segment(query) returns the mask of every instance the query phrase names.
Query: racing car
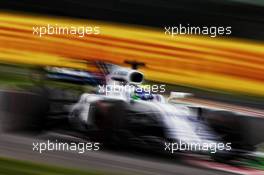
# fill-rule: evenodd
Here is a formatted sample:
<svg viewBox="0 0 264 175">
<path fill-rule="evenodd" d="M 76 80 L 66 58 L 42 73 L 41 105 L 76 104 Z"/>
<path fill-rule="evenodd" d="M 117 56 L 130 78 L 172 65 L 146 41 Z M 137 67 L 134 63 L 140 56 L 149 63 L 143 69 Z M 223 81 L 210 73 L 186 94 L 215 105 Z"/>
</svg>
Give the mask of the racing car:
<svg viewBox="0 0 264 175">
<path fill-rule="evenodd" d="M 86 93 L 82 94 L 78 102 L 72 107 L 68 118 L 71 125 L 74 129 L 84 132 L 95 133 L 96 137 L 104 143 L 118 144 L 119 145 L 124 144 L 137 147 L 156 150 L 164 152 L 165 148 L 165 144 L 170 143 L 201 144 L 213 145 L 221 142 L 221 138 L 207 125 L 205 121 L 200 120 L 196 111 L 185 105 L 177 104 L 173 104 L 166 101 L 164 96 L 160 94 L 155 94 L 143 88 L 142 85 L 144 78 L 143 74 L 137 70 L 125 68 L 117 66 L 111 66 L 112 70 L 106 77 L 107 82 L 106 86 L 99 86 L 96 93 Z M 174 92 L 170 94 L 174 97 L 181 97 L 189 94 Z M 193 152 L 207 154 L 211 151 L 209 150 L 196 150 Z"/>
</svg>

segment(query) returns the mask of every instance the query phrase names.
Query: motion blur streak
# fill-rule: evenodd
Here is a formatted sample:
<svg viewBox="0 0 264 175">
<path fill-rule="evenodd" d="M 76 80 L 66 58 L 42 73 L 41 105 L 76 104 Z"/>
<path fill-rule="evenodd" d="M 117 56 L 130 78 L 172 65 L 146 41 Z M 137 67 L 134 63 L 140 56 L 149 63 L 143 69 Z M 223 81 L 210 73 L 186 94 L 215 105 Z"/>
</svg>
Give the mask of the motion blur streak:
<svg viewBox="0 0 264 175">
<path fill-rule="evenodd" d="M 1 61 L 9 62 L 13 63 L 32 64 L 46 66 L 46 65 L 55 66 L 59 66 L 75 68 L 82 69 L 87 69 L 87 65 L 82 63 L 79 63 L 73 60 L 68 59 L 63 57 L 58 56 L 44 53 L 36 53 L 31 51 L 31 52 L 16 50 L 6 49 L 0 48 L 0 57 Z"/>
<path fill-rule="evenodd" d="M 146 63 L 147 67 L 142 69 L 149 80 L 158 80 L 181 85 L 214 89 L 256 95 L 264 96 L 264 47 L 263 43 L 256 43 L 251 41 L 230 39 L 177 35 L 173 37 L 169 35 L 165 35 L 165 31 L 147 28 L 95 21 L 87 20 L 81 20 L 39 16 L 21 15 L 6 12 L 0 14 L 0 60 L 5 61 L 16 62 L 30 64 L 41 64 L 85 68 L 85 66 L 77 62 L 64 62 L 63 59 L 75 59 L 104 60 L 119 64 L 123 64 L 124 60 L 138 60 Z M 86 35 L 82 39 L 76 35 L 44 35 L 41 37 L 33 34 L 33 27 L 40 26 L 47 26 L 47 24 L 69 27 L 74 26 L 100 26 L 100 35 Z"/>
</svg>

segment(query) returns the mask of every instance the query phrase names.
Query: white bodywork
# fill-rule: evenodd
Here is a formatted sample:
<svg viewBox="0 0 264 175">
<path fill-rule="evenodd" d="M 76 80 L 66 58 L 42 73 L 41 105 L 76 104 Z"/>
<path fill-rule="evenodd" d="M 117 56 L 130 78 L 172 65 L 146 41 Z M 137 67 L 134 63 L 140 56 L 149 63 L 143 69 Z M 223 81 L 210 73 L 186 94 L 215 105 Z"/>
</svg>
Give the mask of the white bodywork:
<svg viewBox="0 0 264 175">
<path fill-rule="evenodd" d="M 86 125 L 92 125 L 92 121 L 90 120 L 89 115 L 90 104 L 99 100 L 110 99 L 122 100 L 126 103 L 131 103 L 131 102 L 139 104 L 151 110 L 159 113 L 162 117 L 163 123 L 167 124 L 166 125 L 168 137 L 180 139 L 181 141 L 188 142 L 196 143 L 205 142 L 210 143 L 210 140 L 202 139 L 199 135 L 199 131 L 198 124 L 196 127 L 195 122 L 190 122 L 189 117 L 195 118 L 197 114 L 187 106 L 179 104 L 172 104 L 166 101 L 162 95 L 154 95 L 153 94 L 154 98 L 150 100 L 135 100 L 130 97 L 133 92 L 124 90 L 122 85 L 122 82 L 118 82 L 117 88 L 120 88 L 120 92 L 109 92 L 106 96 L 105 92 L 100 94 L 92 94 L 86 93 L 81 96 L 79 102 L 73 106 L 71 110 L 71 114 L 74 114 L 74 111 L 79 111 L 78 120 L 82 123 Z M 126 83 L 132 84 L 129 79 L 129 74 L 136 71 L 130 71 L 126 72 L 122 69 L 121 73 L 118 71 L 108 77 L 108 84 L 112 85 L 117 82 L 113 80 L 113 77 L 120 79 L 122 79 L 122 74 Z M 181 98 L 191 94 L 179 93 L 172 93 L 172 98 Z M 70 118 L 77 117 L 74 115 L 69 115 Z M 209 132 L 205 134 L 210 134 Z"/>
</svg>

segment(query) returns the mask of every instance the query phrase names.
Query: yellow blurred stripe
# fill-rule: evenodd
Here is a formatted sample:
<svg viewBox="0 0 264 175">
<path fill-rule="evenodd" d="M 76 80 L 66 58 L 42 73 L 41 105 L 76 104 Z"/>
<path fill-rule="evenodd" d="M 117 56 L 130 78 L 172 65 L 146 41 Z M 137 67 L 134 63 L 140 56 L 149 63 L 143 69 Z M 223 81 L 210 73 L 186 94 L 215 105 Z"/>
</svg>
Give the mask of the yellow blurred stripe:
<svg viewBox="0 0 264 175">
<path fill-rule="evenodd" d="M 62 58 L 96 60 L 100 59 L 120 64 L 126 59 L 142 61 L 146 63 L 147 67 L 141 70 L 147 74 L 148 79 L 183 85 L 203 87 L 215 89 L 233 91 L 259 95 L 264 95 L 264 70 L 264 44 L 246 40 L 192 36 L 179 36 L 171 37 L 164 34 L 164 32 L 156 29 L 137 26 L 125 25 L 88 20 L 82 20 L 36 16 L 7 13 L 0 13 L 0 49 L 14 52 L 17 54 L 5 53 L 1 53 L 0 60 L 9 61 L 4 56 L 11 60 L 22 63 L 33 64 L 51 65 L 59 64 L 58 58 Z M 34 36 L 32 26 L 46 26 L 47 24 L 61 26 L 100 26 L 101 30 L 101 34 L 97 36 L 87 36 L 80 38 L 76 36 L 59 35 L 46 35 L 42 37 Z M 39 59 L 37 62 L 33 58 L 37 56 Z M 77 66 L 69 63 L 66 64 L 69 66 Z"/>
<path fill-rule="evenodd" d="M 72 60 L 65 58 L 53 55 L 40 53 L 36 52 L 37 53 L 23 51 L 13 50 L 4 50 L 0 48 L 0 60 L 3 62 L 15 63 L 28 64 L 32 64 L 42 66 L 50 65 L 51 66 L 67 67 L 85 70 L 87 70 L 87 68 L 89 68 L 86 63 L 78 62 L 76 60 Z"/>
<path fill-rule="evenodd" d="M 219 90 L 219 89 L 227 91 L 235 91 L 253 95 L 264 95 L 264 83 L 250 80 L 242 79 L 238 79 L 233 77 L 214 74 L 210 74 L 192 71 L 189 71 L 181 70 L 181 74 L 171 74 L 153 71 L 151 70 L 146 70 L 143 72 L 147 75 L 146 76 L 153 80 L 156 79 L 162 79 L 166 82 L 169 82 L 173 84 L 178 84 L 193 87 L 210 88 Z M 187 76 L 183 74 L 188 74 L 188 76 Z"/>
</svg>

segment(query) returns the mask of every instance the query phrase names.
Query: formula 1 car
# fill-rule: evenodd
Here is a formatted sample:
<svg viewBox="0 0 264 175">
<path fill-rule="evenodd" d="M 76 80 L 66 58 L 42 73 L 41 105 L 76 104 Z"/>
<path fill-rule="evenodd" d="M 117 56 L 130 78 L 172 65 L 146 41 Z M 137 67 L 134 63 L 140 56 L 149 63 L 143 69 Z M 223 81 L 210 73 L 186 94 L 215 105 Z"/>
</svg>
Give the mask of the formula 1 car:
<svg viewBox="0 0 264 175">
<path fill-rule="evenodd" d="M 72 108 L 68 119 L 72 127 L 80 131 L 94 133 L 103 143 L 112 143 L 123 144 L 161 151 L 164 152 L 164 144 L 168 143 L 205 144 L 210 145 L 219 143 L 221 140 L 206 123 L 207 122 L 198 119 L 197 112 L 185 105 L 168 103 L 162 95 L 152 93 L 141 86 L 143 79 L 143 74 L 136 70 L 123 68 L 115 66 L 106 78 L 107 82 L 106 86 L 99 86 L 97 93 L 91 94 L 85 93 L 81 96 L 79 101 Z M 210 148 L 207 150 L 194 150 L 198 153 L 206 153 L 210 152 Z M 183 96 L 188 94 L 173 92 L 172 96 Z"/>
</svg>

